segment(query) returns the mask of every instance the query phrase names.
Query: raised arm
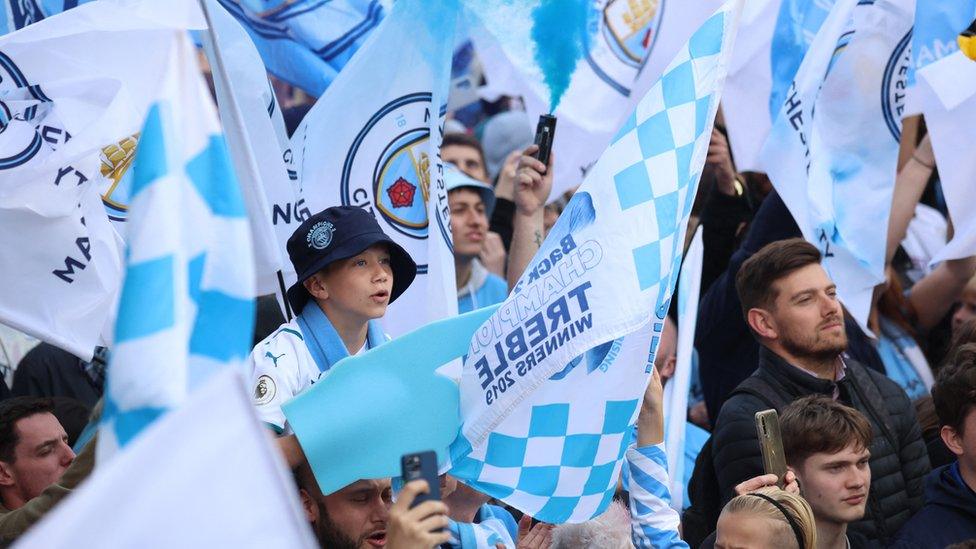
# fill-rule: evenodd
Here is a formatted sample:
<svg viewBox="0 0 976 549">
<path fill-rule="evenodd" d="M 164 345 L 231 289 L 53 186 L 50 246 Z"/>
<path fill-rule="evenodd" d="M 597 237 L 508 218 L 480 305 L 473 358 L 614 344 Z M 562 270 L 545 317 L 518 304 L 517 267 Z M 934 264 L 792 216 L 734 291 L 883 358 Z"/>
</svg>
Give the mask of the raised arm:
<svg viewBox="0 0 976 549">
<path fill-rule="evenodd" d="M 514 287 L 523 272 L 541 246 L 545 236 L 544 229 L 544 208 L 552 187 L 552 170 L 554 157 L 550 154 L 550 164 L 546 166 L 532 156 L 539 148 L 535 145 L 531 145 L 523 151 L 519 161 L 518 174 L 514 195 L 516 209 L 513 221 L 513 234 L 508 263 L 507 279 L 510 290 Z"/>
<path fill-rule="evenodd" d="M 639 549 L 684 548 L 689 547 L 680 537 L 678 531 L 680 520 L 677 512 L 670 507 L 670 494 L 666 455 L 663 442 L 664 436 L 663 392 L 658 371 L 654 368 L 653 375 L 646 391 L 637 423 L 637 445 L 627 450 L 625 464 L 629 472 L 629 494 L 633 545 Z"/>
<path fill-rule="evenodd" d="M 960 259 L 948 260 L 941 263 L 930 273 L 920 280 L 911 288 L 908 298 L 916 315 L 916 325 L 923 331 L 928 331 L 937 325 L 945 316 L 953 305 L 959 298 L 968 282 L 976 273 L 976 257 L 969 257 Z"/>
<path fill-rule="evenodd" d="M 935 165 L 935 159 L 930 139 L 927 134 L 919 144 L 911 158 L 900 171 L 896 178 L 887 234 L 886 257 L 886 264 L 890 263 L 899 245 L 904 239 L 918 203 L 927 185 Z"/>
</svg>

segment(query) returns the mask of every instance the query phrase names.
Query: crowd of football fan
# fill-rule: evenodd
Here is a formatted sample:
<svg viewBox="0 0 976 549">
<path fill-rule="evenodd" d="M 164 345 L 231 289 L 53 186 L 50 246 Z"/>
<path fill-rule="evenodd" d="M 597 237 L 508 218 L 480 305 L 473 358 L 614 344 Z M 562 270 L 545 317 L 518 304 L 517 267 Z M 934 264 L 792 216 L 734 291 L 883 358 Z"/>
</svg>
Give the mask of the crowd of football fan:
<svg viewBox="0 0 976 549">
<path fill-rule="evenodd" d="M 687 415 L 685 505 L 679 526 L 660 522 L 652 490 L 632 479 L 618 491 L 620 501 L 637 498 L 643 505 L 612 505 L 603 517 L 581 524 L 554 526 L 536 522 L 446 475 L 441 478 L 441 500 L 410 506 L 429 487 L 422 480 L 406 484 L 393 501 L 390 479 L 362 479 L 331 494 L 322 494 L 280 405 L 313 384 L 331 362 L 384 343 L 383 333 L 370 327 L 412 282 L 417 265 L 363 209 L 332 207 L 304 221 L 287 245 L 300 281 L 287 292 L 296 319 L 286 323 L 273 296 L 260 298 L 250 367 L 256 408 L 294 472 L 295 492 L 322 547 L 471 547 L 467 529 L 485 528 L 502 545 L 524 548 L 565 547 L 615 548 L 643 544 L 723 548 L 976 547 L 976 263 L 973 258 L 945 261 L 930 269 L 926 251 L 944 244 L 949 224 L 930 141 L 921 129 L 913 154 L 901 159 L 887 244 L 887 281 L 876 289 L 867 331 L 844 310 L 817 248 L 801 239 L 800 229 L 763 174 L 737 172 L 720 117 L 715 126 L 690 224 L 702 227 L 705 251 L 695 344 L 695 371 Z M 483 116 L 468 125 L 450 120 L 441 150 L 450 207 L 459 312 L 503 302 L 570 196 L 546 204 L 552 185 L 551 167 L 536 160 L 531 120 L 505 100 L 482 106 Z M 94 467 L 94 438 L 108 352 L 102 348 L 90 363 L 0 325 L 0 394 L 0 540 L 11 543 L 84 480 Z M 672 306 L 655 362 L 657 368 L 642 405 L 633 457 L 663 441 L 662 389 L 676 369 L 677 323 Z M 765 474 L 753 417 L 758 410 L 778 410 L 788 471 L 786 478 Z M 310 349 L 300 334 L 310 326 L 326 334 L 326 349 Z M 293 129 L 308 107 L 286 110 L 286 119 Z"/>
</svg>

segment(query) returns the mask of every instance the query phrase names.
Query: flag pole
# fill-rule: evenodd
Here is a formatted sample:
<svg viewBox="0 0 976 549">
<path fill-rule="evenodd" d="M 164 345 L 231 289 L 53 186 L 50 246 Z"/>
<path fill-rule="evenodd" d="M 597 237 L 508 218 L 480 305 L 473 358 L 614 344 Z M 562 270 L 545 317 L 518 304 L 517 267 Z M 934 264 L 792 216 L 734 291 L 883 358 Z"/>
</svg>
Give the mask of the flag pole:
<svg viewBox="0 0 976 549">
<path fill-rule="evenodd" d="M 243 150 L 247 170 L 252 173 L 260 188 L 253 188 L 238 181 L 242 191 L 250 204 L 256 204 L 259 212 L 250 212 L 252 229 L 257 224 L 258 231 L 254 231 L 254 239 L 263 239 L 264 247 L 273 250 L 277 267 L 276 275 L 278 283 L 279 301 L 286 319 L 290 321 L 293 317 L 293 313 L 288 303 L 282 265 L 282 258 L 279 246 L 274 236 L 274 229 L 266 215 L 270 209 L 265 195 L 256 158 L 248 134 L 244 129 L 244 124 L 237 98 L 230 89 L 230 81 L 224 60 L 214 28 L 208 0 L 198 0 L 208 27 L 203 39 L 210 42 L 212 53 L 211 70 L 214 74 L 215 88 L 219 77 L 230 92 L 225 95 L 230 103 L 229 121 L 221 118 L 221 124 L 235 126 L 243 142 Z M 262 248 L 255 245 L 256 249 Z"/>
</svg>

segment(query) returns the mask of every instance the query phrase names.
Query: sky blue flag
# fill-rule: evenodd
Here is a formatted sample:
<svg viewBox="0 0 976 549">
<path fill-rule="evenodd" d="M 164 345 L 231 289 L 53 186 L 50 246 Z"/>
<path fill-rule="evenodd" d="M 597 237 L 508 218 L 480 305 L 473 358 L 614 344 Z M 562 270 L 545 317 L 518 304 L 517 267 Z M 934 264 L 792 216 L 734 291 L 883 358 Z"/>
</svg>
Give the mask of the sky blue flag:
<svg viewBox="0 0 976 549">
<path fill-rule="evenodd" d="M 258 49 L 269 72 L 317 97 L 321 95 L 386 14 L 385 0 L 219 0 L 220 4 L 237 19 L 248 32 Z"/>
<path fill-rule="evenodd" d="M 210 96 L 196 63 L 196 49 L 185 32 L 174 31 L 174 51 L 156 102 L 150 105 L 134 162 L 124 281 L 117 315 L 98 442 L 99 462 L 132 441 L 143 429 L 161 415 L 183 403 L 190 391 L 201 386 L 213 373 L 225 368 L 242 368 L 250 348 L 254 319 L 255 277 L 253 251 L 246 209 Z"/>
<path fill-rule="evenodd" d="M 779 12 L 771 46 L 772 88 L 769 105 L 773 120 L 778 116 L 790 86 L 803 58 L 824 22 L 835 0 L 783 0 Z"/>
<path fill-rule="evenodd" d="M 953 53 L 958 50 L 956 36 L 972 22 L 976 8 L 976 0 L 954 0 L 950 2 L 935 2 L 918 0 L 916 11 L 916 21 L 912 41 L 912 50 L 913 70 L 910 77 L 910 85 L 915 83 L 915 72 Z"/>
<path fill-rule="evenodd" d="M 22 28 L 43 19 L 47 13 L 44 9 L 41 0 L 2 0 L 3 6 L 0 15 L 0 34 L 5 34 Z"/>
</svg>

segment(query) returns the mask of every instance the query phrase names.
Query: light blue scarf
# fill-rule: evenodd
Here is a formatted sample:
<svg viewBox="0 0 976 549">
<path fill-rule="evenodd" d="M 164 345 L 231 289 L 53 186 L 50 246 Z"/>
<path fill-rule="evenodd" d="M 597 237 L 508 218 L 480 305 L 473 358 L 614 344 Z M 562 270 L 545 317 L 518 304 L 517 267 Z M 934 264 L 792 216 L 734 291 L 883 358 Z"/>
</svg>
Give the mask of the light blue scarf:
<svg viewBox="0 0 976 549">
<path fill-rule="evenodd" d="M 329 320 L 320 307 L 313 302 L 309 302 L 303 309 L 296 319 L 304 338 L 305 343 L 316 364 L 321 372 L 326 372 L 336 363 L 349 355 L 345 345 Z M 370 320 L 368 323 L 366 347 L 371 349 L 385 342 L 386 337 L 378 321 Z"/>
</svg>

